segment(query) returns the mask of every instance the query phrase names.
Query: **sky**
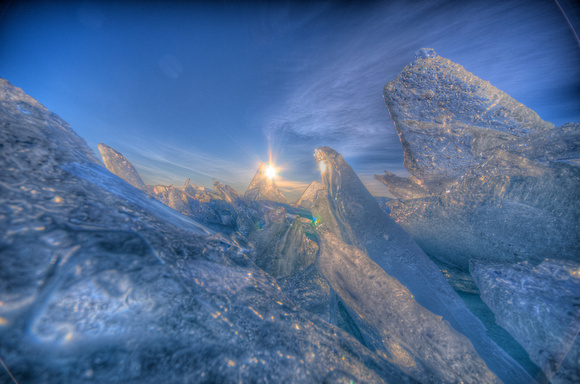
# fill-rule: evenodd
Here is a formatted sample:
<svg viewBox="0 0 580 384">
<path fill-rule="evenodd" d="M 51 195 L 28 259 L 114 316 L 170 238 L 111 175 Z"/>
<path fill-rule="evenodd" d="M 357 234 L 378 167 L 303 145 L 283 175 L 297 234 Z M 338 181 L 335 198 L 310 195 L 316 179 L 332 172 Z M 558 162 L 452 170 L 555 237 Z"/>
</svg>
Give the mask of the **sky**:
<svg viewBox="0 0 580 384">
<path fill-rule="evenodd" d="M 573 0 L 471 1 L 369 1 L 215 2 L 98 1 L 13 1 L 0 6 L 0 75 L 63 118 L 98 153 L 97 144 L 103 142 L 124 154 L 134 165 L 146 184 L 183 184 L 188 177 L 197 185 L 213 187 L 212 177 L 244 193 L 260 163 L 272 160 L 281 172 L 276 184 L 290 200 L 296 200 L 311 181 L 321 179 L 313 154 L 316 147 L 327 144 L 342 154 L 374 196 L 389 196 L 387 188 L 372 177 L 386 170 L 405 177 L 402 148 L 382 96 L 382 88 L 413 60 L 415 51 L 426 46 L 504 91 L 556 125 L 580 121 L 580 43 L 577 38 L 580 9 Z"/>
</svg>

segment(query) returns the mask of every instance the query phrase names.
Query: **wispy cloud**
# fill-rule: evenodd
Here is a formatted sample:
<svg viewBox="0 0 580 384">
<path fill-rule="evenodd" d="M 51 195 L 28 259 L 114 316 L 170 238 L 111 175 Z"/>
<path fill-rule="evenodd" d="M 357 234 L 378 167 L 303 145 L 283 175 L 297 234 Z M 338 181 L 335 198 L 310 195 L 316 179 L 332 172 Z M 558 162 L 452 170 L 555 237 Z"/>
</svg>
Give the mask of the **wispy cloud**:
<svg viewBox="0 0 580 384">
<path fill-rule="evenodd" d="M 292 64 L 287 70 L 292 76 L 286 86 L 289 90 L 279 104 L 265 114 L 263 124 L 264 130 L 273 148 L 284 148 L 284 157 L 297 164 L 304 165 L 310 161 L 314 147 L 327 144 L 335 149 L 358 165 L 370 166 L 368 160 L 372 159 L 377 172 L 400 165 L 403 157 L 399 140 L 382 98 L 382 90 L 385 83 L 395 78 L 398 72 L 411 57 L 412 49 L 398 60 L 390 60 L 393 50 L 367 49 L 373 45 L 377 45 L 378 36 L 376 29 L 381 27 L 380 20 L 372 20 L 371 24 L 363 22 L 369 14 L 353 15 L 352 25 L 337 29 L 333 41 L 324 42 L 325 37 L 309 39 L 311 45 L 301 46 L 301 52 L 288 52 Z"/>
<path fill-rule="evenodd" d="M 561 71 L 548 71 L 549 80 L 536 73 L 545 67 L 550 67 L 560 52 L 561 46 L 543 45 L 549 51 L 533 49 L 533 41 L 523 40 L 510 31 L 524 31 L 535 39 L 548 40 L 551 35 L 545 35 L 532 26 L 548 23 L 542 17 L 542 11 L 522 3 L 519 9 L 508 2 L 491 7 L 483 2 L 462 7 L 448 1 L 418 2 L 397 2 L 371 3 L 365 11 L 354 10 L 344 19 L 348 7 L 335 17 L 326 13 L 323 20 L 315 19 L 303 29 L 312 34 L 297 48 L 288 50 L 280 57 L 278 70 L 287 73 L 286 82 L 279 87 L 281 98 L 263 114 L 263 129 L 273 148 L 283 148 L 285 158 L 299 165 L 307 164 L 314 148 L 321 145 L 328 145 L 339 151 L 358 173 L 381 173 L 385 170 L 397 172 L 401 167 L 404 153 L 382 97 L 382 90 L 385 84 L 394 79 L 413 58 L 414 51 L 423 47 L 432 47 L 440 54 L 463 65 L 470 71 L 516 97 L 520 102 L 533 104 L 543 94 L 536 87 L 541 82 L 544 87 L 551 82 L 562 84 Z M 549 100 L 544 100 L 538 106 L 548 106 Z M 318 29 L 325 30 L 326 34 L 316 34 Z M 537 68 L 529 63 L 538 63 Z"/>
<path fill-rule="evenodd" d="M 223 158 L 192 147 L 185 148 L 165 143 L 149 143 L 134 143 L 126 149 L 126 155 L 135 166 L 146 183 L 159 184 L 173 184 L 180 185 L 184 183 L 184 174 L 202 185 L 209 187 L 213 186 L 212 177 L 222 182 L 230 185 L 240 192 L 244 190 L 251 179 L 255 170 L 252 165 L 246 165 L 239 162 Z"/>
</svg>

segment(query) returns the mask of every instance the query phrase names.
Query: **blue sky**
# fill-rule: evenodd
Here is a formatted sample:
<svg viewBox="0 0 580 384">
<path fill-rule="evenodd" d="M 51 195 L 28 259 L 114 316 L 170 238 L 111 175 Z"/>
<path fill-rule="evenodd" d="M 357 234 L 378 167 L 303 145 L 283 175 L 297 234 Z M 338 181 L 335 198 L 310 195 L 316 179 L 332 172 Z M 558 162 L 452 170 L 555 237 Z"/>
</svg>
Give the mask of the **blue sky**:
<svg viewBox="0 0 580 384">
<path fill-rule="evenodd" d="M 99 141 L 112 146 L 132 161 L 146 183 L 183 184 L 186 178 L 199 185 L 212 186 L 212 176 L 234 187 L 240 194 L 245 191 L 259 163 L 272 156 L 282 170 L 278 185 L 289 198 L 294 200 L 311 181 L 320 177 L 312 153 L 317 146 L 328 145 L 342 153 L 374 195 L 388 195 L 387 189 L 371 177 L 386 170 L 405 176 L 401 146 L 382 98 L 382 87 L 413 59 L 415 50 L 428 46 L 536 111 L 543 118 L 557 125 L 580 121 L 580 49 L 573 32 L 555 1 L 507 1 L 231 2 L 38 2 L 16 1 L 0 9 L 0 74 L 66 120 L 95 151 Z M 570 0 L 559 1 L 574 26 L 580 13 Z"/>
</svg>

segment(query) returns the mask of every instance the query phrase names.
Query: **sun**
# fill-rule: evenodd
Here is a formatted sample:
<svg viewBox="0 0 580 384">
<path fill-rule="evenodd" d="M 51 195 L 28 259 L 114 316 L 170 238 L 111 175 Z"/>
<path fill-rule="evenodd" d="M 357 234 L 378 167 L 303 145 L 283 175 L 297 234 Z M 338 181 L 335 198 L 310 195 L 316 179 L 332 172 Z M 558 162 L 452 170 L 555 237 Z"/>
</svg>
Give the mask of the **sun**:
<svg viewBox="0 0 580 384">
<path fill-rule="evenodd" d="M 267 177 L 271 179 L 273 179 L 277 176 L 277 172 L 275 168 L 271 165 L 267 167 L 265 172 Z"/>
</svg>

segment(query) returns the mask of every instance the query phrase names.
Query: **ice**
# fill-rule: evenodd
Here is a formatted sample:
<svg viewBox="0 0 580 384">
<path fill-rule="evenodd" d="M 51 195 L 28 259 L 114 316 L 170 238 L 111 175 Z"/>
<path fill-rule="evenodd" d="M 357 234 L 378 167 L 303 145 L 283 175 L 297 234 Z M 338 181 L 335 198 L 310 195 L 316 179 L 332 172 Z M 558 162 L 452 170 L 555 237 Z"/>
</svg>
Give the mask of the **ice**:
<svg viewBox="0 0 580 384">
<path fill-rule="evenodd" d="M 423 186 L 419 180 L 412 176 L 408 178 L 404 178 L 391 173 L 386 170 L 384 175 L 375 175 L 375 178 L 388 186 L 390 192 L 399 199 L 404 200 L 426 197 L 430 195 L 430 192 Z"/>
<path fill-rule="evenodd" d="M 580 381 L 579 349 L 578 336 L 580 329 L 580 263 L 568 261 L 549 259 L 536 266 L 526 262 L 515 264 L 475 262 L 470 263 L 470 269 L 483 300 L 495 314 L 497 322 L 511 334 L 525 349 L 534 363 L 541 367 L 545 376 L 544 383 L 549 380 L 553 383 L 576 383 Z"/>
<path fill-rule="evenodd" d="M 321 194 L 323 190 L 323 185 L 316 181 L 312 181 L 303 193 L 299 199 L 296 203 L 296 206 L 309 210 L 313 207 L 315 201 Z"/>
<path fill-rule="evenodd" d="M 387 197 L 379 196 L 380 197 L 375 197 L 376 200 L 382 210 L 389 215 L 390 213 L 390 207 L 387 203 L 393 199 Z"/>
<path fill-rule="evenodd" d="M 306 268 L 295 274 L 278 278 L 278 282 L 283 291 L 297 304 L 302 308 L 318 316 L 326 321 L 331 322 L 331 311 L 330 306 L 331 296 L 331 289 L 326 280 L 317 269 L 314 263 Z M 335 325 L 340 325 L 333 321 Z"/>
<path fill-rule="evenodd" d="M 237 211 L 234 205 L 226 200 L 221 194 L 211 190 L 191 184 L 190 179 L 187 179 L 182 187 L 159 185 L 154 186 L 144 185 L 138 173 L 129 161 L 119 152 L 101 143 L 98 147 L 107 169 L 136 188 L 144 190 L 148 194 L 174 210 L 216 231 L 230 234 L 237 230 L 238 218 Z M 94 180 L 104 180 L 100 175 Z"/>
<path fill-rule="evenodd" d="M 368 348 L 384 356 L 414 378 L 423 383 L 451 383 L 455 382 L 476 383 L 488 383 L 499 382 L 496 376 L 489 370 L 468 339 L 453 329 L 448 322 L 417 304 L 410 291 L 396 279 L 390 276 L 361 250 L 354 246 L 345 244 L 322 225 L 318 228 L 321 245 L 321 251 L 316 264 L 317 268 L 326 279 L 342 301 L 361 332 Z"/>
<path fill-rule="evenodd" d="M 272 177 L 267 174 L 268 163 L 261 163 L 244 195 L 244 199 L 252 201 L 263 200 L 273 201 L 281 203 L 287 203 L 286 199 L 278 189 Z"/>
<path fill-rule="evenodd" d="M 576 203 L 580 197 L 580 168 L 561 163 L 546 165 L 528 160 L 503 150 L 499 150 L 483 164 L 465 174 L 456 185 L 449 188 L 448 192 L 419 199 L 390 202 L 391 215 L 417 242 L 429 254 L 443 261 L 467 270 L 469 259 L 504 261 L 532 260 L 539 261 L 550 255 L 573 260 L 578 258 L 580 239 L 579 210 Z"/>
<path fill-rule="evenodd" d="M 260 268 L 275 277 L 282 277 L 295 274 L 312 264 L 319 250 L 311 226 L 311 218 L 297 216 L 294 207 L 266 199 L 266 193 L 261 189 L 257 200 L 242 199 L 233 188 L 214 179 L 215 191 L 192 184 L 188 178 L 183 187 L 160 185 L 148 188 L 148 193 L 167 206 L 217 232 L 229 234 L 252 251 L 249 256 Z M 252 183 L 256 189 L 264 187 L 266 191 L 276 187 L 272 180 L 267 181 L 260 170 Z M 302 215 L 310 213 L 302 211 Z M 291 210 L 292 214 L 286 211 Z"/>
<path fill-rule="evenodd" d="M 233 204 L 240 204 L 241 199 L 239 195 L 232 187 L 228 185 L 224 185 L 214 178 L 213 180 L 214 184 L 214 188 L 217 193 L 227 202 Z"/>
<path fill-rule="evenodd" d="M 223 200 L 230 204 L 237 213 L 236 224 L 235 228 L 242 236 L 246 236 L 256 229 L 257 223 L 261 220 L 262 216 L 256 206 L 252 206 L 252 203 L 244 201 L 232 187 L 228 185 L 224 185 L 213 178 L 215 191 L 220 195 Z"/>
<path fill-rule="evenodd" d="M 416 59 L 401 72 L 396 79 L 388 83 L 384 88 L 384 98 L 402 143 L 405 154 L 405 166 L 410 173 L 428 185 L 432 180 L 437 182 L 442 179 L 455 179 L 464 174 L 466 170 L 485 160 L 481 152 L 533 132 L 540 132 L 553 128 L 553 124 L 541 120 L 537 114 L 487 82 L 478 78 L 459 65 L 438 55 L 431 49 L 425 49 L 416 53 Z"/>
<path fill-rule="evenodd" d="M 480 79 L 459 65 L 439 56 L 432 50 L 418 52 L 416 60 L 403 69 L 397 78 L 384 87 L 384 98 L 402 143 L 405 156 L 405 167 L 412 175 L 407 179 L 388 174 L 375 176 L 399 199 L 389 202 L 391 217 L 432 257 L 467 273 L 470 259 L 504 262 L 530 261 L 539 262 L 548 257 L 577 260 L 580 253 L 580 172 L 580 124 L 569 124 L 554 128 L 552 124 L 544 121 L 534 112 L 487 82 Z"/>
<path fill-rule="evenodd" d="M 152 199 L 141 191 L 121 182 L 105 169 L 97 164 L 84 162 L 80 163 L 78 162 L 61 165 L 60 168 L 73 175 L 78 177 L 100 189 L 106 190 L 110 194 L 129 201 L 133 206 L 131 209 L 124 206 L 119 207 L 129 215 L 134 209 L 159 217 L 163 217 L 165 221 L 175 226 L 194 234 L 201 235 L 205 235 L 214 233 L 213 231 L 197 222 L 169 208 L 167 205 Z M 84 215 L 71 219 L 76 223 L 83 224 Z"/>
<path fill-rule="evenodd" d="M 157 185 L 150 189 L 150 194 L 159 200 L 164 204 L 174 209 L 178 212 L 191 218 L 209 227 L 213 230 L 230 234 L 236 230 L 237 212 L 234 206 L 226 201 L 217 193 L 202 187 L 198 187 L 190 184 L 188 179 L 183 187 L 175 187 L 172 185 Z"/>
<path fill-rule="evenodd" d="M 386 359 L 367 349 L 347 333 L 300 308 L 284 294 L 274 279 L 253 264 L 244 249 L 226 236 L 209 233 L 201 225 L 158 202 L 102 168 L 84 142 L 61 120 L 5 80 L 0 80 L 0 141 L 3 145 L 0 158 L 0 303 L 0 357 L 19 383 L 63 383 L 94 382 L 102 383 L 215 382 L 381 382 L 402 383 L 414 381 Z M 25 102 L 32 107 L 29 115 L 18 111 L 18 102 Z M 2 380 L 8 379 L 2 366 Z"/>
<path fill-rule="evenodd" d="M 128 182 L 136 188 L 140 189 L 144 189 L 145 185 L 133 165 L 119 152 L 103 143 L 99 143 L 98 148 L 107 169 L 124 180 Z"/>
<path fill-rule="evenodd" d="M 486 336 L 485 327 L 465 306 L 463 302 L 447 282 L 437 267 L 414 242 L 411 237 L 381 210 L 378 203 L 367 190 L 352 169 L 340 154 L 327 146 L 316 149 L 315 158 L 323 164 L 322 179 L 327 196 L 316 201 L 313 211 L 323 226 L 345 244 L 354 246 L 364 252 L 390 276 L 394 277 L 409 290 L 419 304 L 450 323 L 452 327 L 469 338 L 475 348 L 490 369 L 503 381 L 513 383 L 529 383 L 532 379 L 515 361 Z"/>
<path fill-rule="evenodd" d="M 580 158 L 580 136 L 578 132 L 580 129 L 580 124 L 569 123 L 554 129 L 533 133 L 521 138 L 516 139 L 502 146 L 502 148 L 531 160 L 535 160 L 545 164 L 552 162 L 563 162 L 578 166 Z"/>
<path fill-rule="evenodd" d="M 247 235 L 247 239 L 254 247 L 253 259 L 258 266 L 275 277 L 282 277 L 293 275 L 306 268 L 313 263 L 318 252 L 318 246 L 311 219 L 301 216 L 290 206 L 286 205 L 282 206 L 271 202 L 256 202 L 261 206 L 263 220 L 260 226 Z"/>
<path fill-rule="evenodd" d="M 182 187 L 160 185 L 143 187 L 146 192 L 167 206 L 215 231 L 232 235 L 241 243 L 254 251 L 248 255 L 259 267 L 275 277 L 294 275 L 314 262 L 318 248 L 311 226 L 311 219 L 287 214 L 286 209 L 295 209 L 286 205 L 277 205 L 276 202 L 285 201 L 272 179 L 267 176 L 264 169 L 267 165 L 262 164 L 251 183 L 246 196 L 255 196 L 251 198 L 241 199 L 234 189 L 214 179 L 215 191 L 194 185 L 188 178 Z M 106 166 L 111 171 L 135 186 L 132 180 L 139 177 L 137 172 L 123 155 L 111 148 L 100 143 L 99 148 Z M 314 181 L 304 194 L 304 204 L 312 204 L 322 186 Z"/>
</svg>

